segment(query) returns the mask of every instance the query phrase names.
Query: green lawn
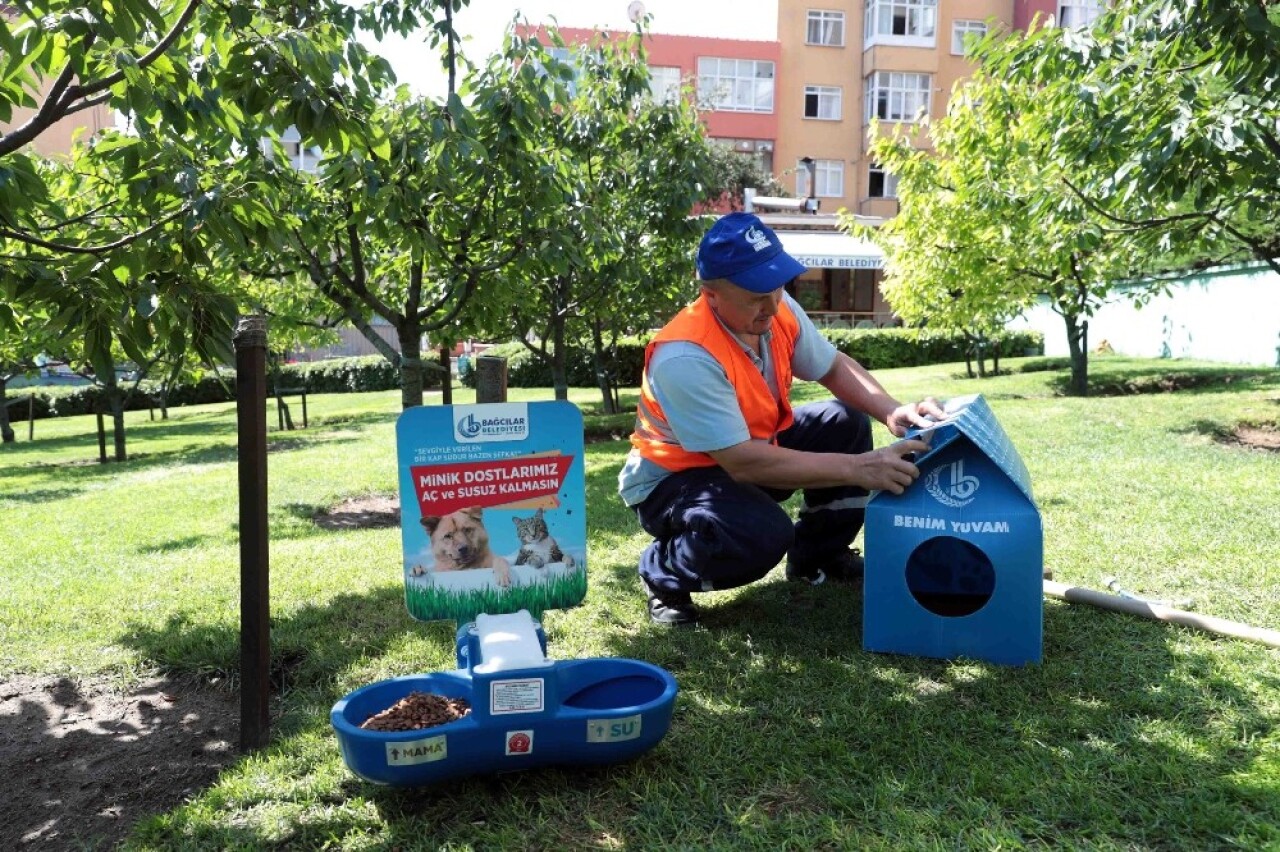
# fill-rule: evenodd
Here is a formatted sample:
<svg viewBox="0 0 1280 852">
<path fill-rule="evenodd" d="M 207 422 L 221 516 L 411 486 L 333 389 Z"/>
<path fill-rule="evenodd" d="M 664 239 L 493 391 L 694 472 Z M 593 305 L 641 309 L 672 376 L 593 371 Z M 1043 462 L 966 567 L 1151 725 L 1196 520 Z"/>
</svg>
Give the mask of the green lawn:
<svg viewBox="0 0 1280 852">
<path fill-rule="evenodd" d="M 623 438 L 588 443 L 586 468 L 591 584 L 584 606 L 544 616 L 552 657 L 634 656 L 669 668 L 681 687 L 671 731 L 658 747 L 631 765 L 471 778 L 442 788 L 394 791 L 366 785 L 345 770 L 328 722 L 328 709 L 343 693 L 380 678 L 454 667 L 454 625 L 414 623 L 404 608 L 398 530 L 325 531 L 311 523 L 312 512 L 354 495 L 394 492 L 396 393 L 309 397 L 309 430 L 269 434 L 273 654 L 285 676 L 273 707 L 273 746 L 237 764 L 187 805 L 136 828 L 137 848 L 456 849 L 483 848 L 984 849 L 1046 846 L 1098 849 L 1280 849 L 1280 650 L 1096 609 L 1047 600 L 1043 664 L 1022 669 L 863 652 L 860 641 L 861 597 L 857 589 L 788 585 L 778 570 L 752 587 L 707 595 L 703 629 L 673 632 L 648 625 L 634 565 L 646 538 L 615 496 L 616 474 L 628 445 Z M 1063 369 L 967 380 L 957 364 L 880 372 L 881 379 L 899 398 L 983 392 L 1028 465 L 1044 523 L 1046 563 L 1058 580 L 1098 588 L 1107 574 L 1151 598 L 1191 598 L 1196 612 L 1280 628 L 1276 541 L 1280 541 L 1280 456 L 1222 441 L 1239 423 L 1274 424 L 1280 417 L 1280 373 L 1182 362 L 1102 358 L 1091 364 L 1098 385 L 1140 392 L 1080 399 L 1062 397 Z M 235 411 L 220 405 L 175 410 L 167 423 L 129 414 L 129 463 L 98 465 L 92 417 L 36 422 L 36 440 L 0 447 L 0 673 L 138 676 L 158 670 L 235 680 L 239 657 Z M 598 418 L 598 394 L 585 388 L 572 392 L 593 431 L 624 433 L 629 417 Z M 1157 392 L 1170 372 L 1186 390 Z M 514 392 L 513 399 L 549 398 L 549 392 Z"/>
</svg>

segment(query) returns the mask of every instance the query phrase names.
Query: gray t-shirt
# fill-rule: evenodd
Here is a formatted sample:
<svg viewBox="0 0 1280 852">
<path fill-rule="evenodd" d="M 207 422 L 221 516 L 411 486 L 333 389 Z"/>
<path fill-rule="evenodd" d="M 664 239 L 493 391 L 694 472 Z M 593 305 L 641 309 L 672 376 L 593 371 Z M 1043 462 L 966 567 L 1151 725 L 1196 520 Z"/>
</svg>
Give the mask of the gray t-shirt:
<svg viewBox="0 0 1280 852">
<path fill-rule="evenodd" d="M 686 450 L 697 452 L 715 451 L 736 445 L 751 438 L 734 388 L 720 363 L 703 346 L 687 341 L 674 341 L 658 346 L 649 365 L 649 384 L 667 419 L 675 440 Z M 797 303 L 784 292 L 784 299 L 798 320 L 799 328 L 791 366 L 795 379 L 815 381 L 827 373 L 834 362 L 837 350 L 815 327 Z M 641 503 L 670 471 L 645 459 L 633 447 L 619 474 L 619 492 L 628 507 Z M 743 349 L 762 373 L 775 397 L 779 396 L 770 355 L 771 330 L 762 337 L 762 358 L 743 343 Z"/>
</svg>

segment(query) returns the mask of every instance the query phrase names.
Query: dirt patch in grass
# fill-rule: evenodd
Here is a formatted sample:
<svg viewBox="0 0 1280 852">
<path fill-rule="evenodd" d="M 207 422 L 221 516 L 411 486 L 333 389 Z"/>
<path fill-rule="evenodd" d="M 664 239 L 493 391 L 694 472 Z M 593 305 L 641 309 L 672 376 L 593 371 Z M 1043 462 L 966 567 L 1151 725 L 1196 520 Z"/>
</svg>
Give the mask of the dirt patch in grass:
<svg viewBox="0 0 1280 852">
<path fill-rule="evenodd" d="M 187 681 L 162 678 L 151 679 L 124 693 L 108 680 L 71 680 L 66 678 L 17 676 L 0 681 L 0 786 L 0 848 L 109 849 L 119 844 L 139 819 L 171 810 L 213 783 L 220 771 L 238 757 L 239 699 L 235 692 Z"/>
<path fill-rule="evenodd" d="M 1264 423 L 1260 424 L 1241 424 L 1221 439 L 1226 443 L 1250 448 L 1275 452 L 1280 452 L 1280 424 L 1274 423 Z"/>
<path fill-rule="evenodd" d="M 349 498 L 336 506 L 317 512 L 313 517 L 314 523 L 323 528 L 333 530 L 370 529 L 396 527 L 400 526 L 400 507 L 398 498 L 384 495 L 373 495 L 359 498 Z"/>
</svg>

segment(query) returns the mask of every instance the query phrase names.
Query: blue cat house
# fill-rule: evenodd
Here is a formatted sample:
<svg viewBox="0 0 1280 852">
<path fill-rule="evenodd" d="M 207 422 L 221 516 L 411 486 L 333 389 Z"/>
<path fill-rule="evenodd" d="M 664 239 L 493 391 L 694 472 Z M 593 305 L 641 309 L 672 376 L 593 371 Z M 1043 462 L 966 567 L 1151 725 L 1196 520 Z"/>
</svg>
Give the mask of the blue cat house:
<svg viewBox="0 0 1280 852">
<path fill-rule="evenodd" d="M 946 406 L 947 418 L 930 427 L 910 434 L 930 442 L 930 450 L 916 459 L 921 477 L 901 495 L 878 491 L 868 503 L 865 527 L 866 563 L 864 598 L 863 643 L 866 650 L 942 658 L 967 657 L 1009 666 L 1040 662 L 1042 653 L 1043 583 L 1043 534 L 1026 467 L 982 396 L 976 395 L 952 399 Z"/>
</svg>

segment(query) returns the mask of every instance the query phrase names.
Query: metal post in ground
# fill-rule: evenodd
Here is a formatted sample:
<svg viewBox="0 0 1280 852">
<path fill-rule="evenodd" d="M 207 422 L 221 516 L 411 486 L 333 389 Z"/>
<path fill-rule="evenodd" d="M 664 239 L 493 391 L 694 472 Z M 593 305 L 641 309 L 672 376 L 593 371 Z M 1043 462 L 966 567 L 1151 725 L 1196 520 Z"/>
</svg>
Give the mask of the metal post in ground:
<svg viewBox="0 0 1280 852">
<path fill-rule="evenodd" d="M 265 316 L 246 316 L 238 319 L 234 334 L 236 362 L 241 600 L 241 716 L 240 749 L 247 752 L 264 747 L 269 743 L 270 653 L 269 615 L 269 560 L 267 508 L 266 375 L 267 327 Z"/>
</svg>

